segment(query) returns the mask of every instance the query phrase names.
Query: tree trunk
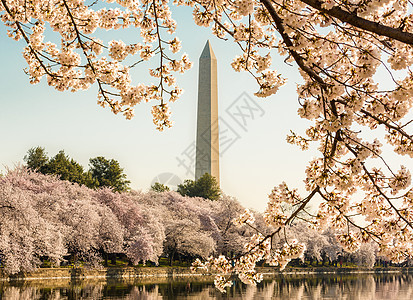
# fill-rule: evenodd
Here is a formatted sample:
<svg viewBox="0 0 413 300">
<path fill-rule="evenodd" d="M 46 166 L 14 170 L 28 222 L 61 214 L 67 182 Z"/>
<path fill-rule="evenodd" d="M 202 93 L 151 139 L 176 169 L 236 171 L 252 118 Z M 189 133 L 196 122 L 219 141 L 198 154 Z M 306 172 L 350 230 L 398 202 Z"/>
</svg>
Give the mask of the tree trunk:
<svg viewBox="0 0 413 300">
<path fill-rule="evenodd" d="M 170 254 L 170 260 L 169 265 L 172 266 L 173 261 L 175 254 L 176 251 L 174 249 Z"/>
<path fill-rule="evenodd" d="M 107 267 L 108 267 L 108 255 L 105 251 L 103 254 L 104 258 L 104 266 Z"/>
</svg>

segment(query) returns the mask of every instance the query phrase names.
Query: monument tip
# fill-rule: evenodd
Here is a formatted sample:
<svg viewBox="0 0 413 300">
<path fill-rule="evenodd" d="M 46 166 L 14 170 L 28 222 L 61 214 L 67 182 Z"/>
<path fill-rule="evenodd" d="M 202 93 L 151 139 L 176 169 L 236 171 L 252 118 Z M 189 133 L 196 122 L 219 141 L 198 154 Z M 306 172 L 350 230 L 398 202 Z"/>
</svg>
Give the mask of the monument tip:
<svg viewBox="0 0 413 300">
<path fill-rule="evenodd" d="M 209 40 L 207 40 L 204 48 L 201 54 L 200 59 L 205 58 L 212 59 L 216 59 L 216 57 L 213 51 L 210 43 Z"/>
</svg>

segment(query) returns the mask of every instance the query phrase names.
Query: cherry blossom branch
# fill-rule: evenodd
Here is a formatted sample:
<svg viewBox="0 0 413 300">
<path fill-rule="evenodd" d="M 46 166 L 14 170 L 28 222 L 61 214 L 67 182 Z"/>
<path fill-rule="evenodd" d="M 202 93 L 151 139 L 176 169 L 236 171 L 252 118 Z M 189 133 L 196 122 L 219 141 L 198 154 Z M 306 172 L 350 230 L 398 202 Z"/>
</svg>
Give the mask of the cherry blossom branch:
<svg viewBox="0 0 413 300">
<path fill-rule="evenodd" d="M 298 214 L 298 213 L 302 211 L 315 195 L 315 194 L 319 193 L 320 189 L 318 185 L 315 189 L 313 189 L 311 193 L 304 199 L 303 199 L 302 203 L 291 215 L 285 223 L 287 225 L 291 223 Z"/>
<path fill-rule="evenodd" d="M 369 172 L 364 163 L 362 161 L 361 165 L 365 173 L 376 190 L 387 202 L 399 217 L 401 219 L 406 223 L 406 225 L 413 229 L 413 224 L 406 219 L 395 206 L 389 198 L 376 183 L 370 172 Z M 346 143 L 346 148 L 357 157 L 357 153 L 348 145 Z"/>
<path fill-rule="evenodd" d="M 38 57 L 38 53 L 32 47 L 30 43 L 30 41 L 22 27 L 19 21 L 14 21 L 14 23 L 17 27 L 18 31 L 21 33 L 29 48 L 31 52 L 39 63 L 42 68 L 45 72 L 47 74 L 51 76 L 53 76 L 54 75 L 50 73 L 48 69 L 44 64 L 42 60 Z M 2 4 L 4 7 L 9 16 L 14 19 L 13 15 L 10 10 L 5 0 L 1 0 Z"/>
<path fill-rule="evenodd" d="M 288 49 L 289 53 L 292 55 L 296 62 L 302 70 L 321 85 L 321 87 L 325 89 L 327 86 L 323 79 L 310 68 L 305 64 L 304 60 L 296 51 L 291 48 L 293 48 L 293 44 L 290 38 L 284 29 L 283 20 L 279 17 L 271 3 L 270 0 L 259 0 L 265 7 L 268 11 L 271 17 L 276 25 L 277 29 L 283 40 Z"/>
<path fill-rule="evenodd" d="M 384 158 L 383 156 L 378 153 L 373 149 L 370 148 L 356 140 L 352 138 L 348 135 L 345 137 L 362 148 L 364 148 L 371 152 L 381 160 L 382 162 L 391 173 L 393 176 L 397 176 L 395 174 Z M 355 155 L 357 154 L 355 152 L 351 152 Z M 346 146 L 351 147 L 350 145 L 346 144 Z"/>
<path fill-rule="evenodd" d="M 76 23 L 69 7 L 66 0 L 63 0 L 64 6 L 66 9 L 68 15 L 71 20 L 71 24 L 76 34 L 77 39 L 80 46 L 87 61 L 87 63 L 90 67 L 94 75 L 96 76 L 98 75 L 92 62 L 87 54 L 87 50 L 83 42 L 78 29 Z M 114 105 L 109 99 L 106 94 L 106 92 L 103 88 L 101 80 L 98 78 L 95 79 L 98 84 L 100 92 L 104 99 L 107 104 L 111 107 L 114 112 L 116 108 Z"/>
<path fill-rule="evenodd" d="M 401 127 L 392 125 L 388 123 L 388 122 L 377 117 L 372 114 L 364 109 L 361 109 L 360 111 L 367 116 L 375 120 L 379 124 L 385 125 L 386 128 L 392 129 L 398 132 L 403 136 L 407 138 L 412 141 L 413 141 L 413 136 L 404 131 Z"/>
<path fill-rule="evenodd" d="M 366 116 L 373 119 L 374 120 L 379 124 L 383 125 L 388 128 L 391 129 L 392 129 L 398 132 L 403 136 L 412 141 L 413 141 L 413 135 L 410 135 L 406 132 L 399 126 L 393 125 L 391 124 L 387 121 L 379 118 L 366 110 L 362 108 L 360 111 L 362 113 Z M 346 105 L 349 103 L 343 100 L 337 99 L 336 102 Z M 389 117 L 388 119 L 391 121 Z"/>
<path fill-rule="evenodd" d="M 350 216 L 346 214 L 341 211 L 341 207 L 340 207 L 336 205 L 331 206 L 334 207 L 340 214 L 342 216 L 347 220 L 345 221 L 361 231 L 367 232 L 366 233 L 370 236 L 372 236 L 378 239 L 380 239 L 380 236 L 366 229 L 366 227 L 363 227 L 357 224 L 351 220 Z M 319 194 L 326 202 L 330 202 L 333 201 L 328 198 L 320 191 Z M 328 191 L 327 194 L 329 194 Z"/>
<path fill-rule="evenodd" d="M 157 11 L 155 1 L 153 1 L 152 4 L 154 15 L 155 22 L 156 26 L 156 33 L 158 40 L 158 46 L 160 53 L 160 64 L 159 68 L 160 76 L 159 74 L 160 81 L 158 87 L 160 87 L 161 105 L 163 104 L 163 99 L 162 97 L 164 89 L 163 86 L 163 60 L 164 54 L 163 52 L 162 41 L 160 33 L 158 19 L 157 15 Z"/>
<path fill-rule="evenodd" d="M 412 229 L 413 229 L 413 223 L 409 222 L 400 212 L 395 206 L 392 202 L 388 197 L 375 182 L 374 179 L 368 171 L 364 164 L 362 164 L 363 169 L 367 175 L 373 185 L 379 193 L 379 194 L 385 198 L 387 202 L 396 213 L 406 224 L 408 226 Z"/>
<path fill-rule="evenodd" d="M 299 0 L 302 2 L 318 10 L 323 13 L 336 18 L 351 25 L 356 27 L 379 35 L 388 37 L 399 41 L 408 44 L 413 45 L 413 34 L 406 32 L 402 30 L 380 24 L 380 23 L 371 21 L 358 16 L 354 13 L 350 13 L 342 9 L 338 6 L 335 6 L 329 9 L 325 8 L 324 3 L 318 0 Z"/>
<path fill-rule="evenodd" d="M 309 195 L 305 198 L 302 201 L 300 205 L 288 218 L 284 223 L 284 225 L 279 227 L 271 233 L 267 235 L 258 243 L 254 246 L 254 248 L 248 251 L 233 258 L 233 260 L 236 260 L 252 252 L 256 249 L 260 247 L 269 239 L 271 239 L 277 234 L 286 226 L 292 222 L 297 216 L 306 206 L 312 199 L 317 193 L 319 193 L 320 188 L 317 186 L 317 187 L 313 189 Z M 257 229 L 255 228 L 253 227 L 253 229 Z"/>
</svg>

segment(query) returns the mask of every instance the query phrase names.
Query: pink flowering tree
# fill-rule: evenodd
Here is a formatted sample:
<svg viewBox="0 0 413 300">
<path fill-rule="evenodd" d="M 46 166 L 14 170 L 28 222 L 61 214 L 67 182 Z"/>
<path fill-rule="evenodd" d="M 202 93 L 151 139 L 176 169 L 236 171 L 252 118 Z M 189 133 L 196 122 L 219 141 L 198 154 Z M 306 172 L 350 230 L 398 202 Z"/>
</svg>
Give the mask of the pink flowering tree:
<svg viewBox="0 0 413 300">
<path fill-rule="evenodd" d="M 218 235 L 215 236 L 217 246 L 216 247 L 216 253 L 219 255 L 224 255 L 230 257 L 242 254 L 244 251 L 244 246 L 248 241 L 252 235 L 256 233 L 256 230 L 248 226 L 239 227 L 234 224 L 233 219 L 237 217 L 244 212 L 245 208 L 234 198 L 223 194 L 219 201 L 209 202 L 211 206 L 212 217 L 218 229 Z M 266 229 L 265 223 L 258 226 L 262 232 Z M 257 215 L 254 217 L 260 218 Z"/>
<path fill-rule="evenodd" d="M 13 273 L 32 270 L 40 264 L 40 259 L 45 258 L 58 265 L 68 254 L 96 267 L 101 262 L 101 253 L 121 251 L 123 243 L 123 228 L 116 217 L 109 208 L 103 205 L 94 198 L 95 191 L 66 181 L 59 180 L 56 176 L 44 175 L 21 168 L 16 168 L 0 178 L 2 216 L 1 221 L 1 240 L 0 253 L 7 272 Z"/>
<path fill-rule="evenodd" d="M 158 263 L 158 257 L 162 254 L 165 235 L 163 225 L 158 217 L 158 213 L 151 208 L 145 206 L 141 199 L 142 195 L 136 192 L 128 193 L 114 193 L 111 189 L 105 188 L 97 191 L 96 196 L 99 202 L 110 208 L 110 209 L 123 227 L 124 233 L 122 250 L 114 251 L 115 252 L 123 252 L 130 260 L 132 264 L 136 264 L 140 262 L 150 261 Z"/>
<path fill-rule="evenodd" d="M 284 232 L 299 213 L 308 213 L 309 225 L 320 230 L 332 226 L 338 232 L 337 238 L 345 250 L 351 252 L 357 251 L 363 243 L 373 241 L 379 246 L 379 254 L 399 263 L 413 256 L 413 196 L 410 171 L 405 167 L 392 163 L 388 153 L 382 151 L 385 143 L 399 156 L 413 157 L 413 140 L 409 112 L 412 106 L 413 86 L 411 67 L 413 62 L 412 3 L 406 0 L 300 0 L 172 1 L 110 1 L 110 8 L 101 8 L 100 1 L 78 0 L 26 1 L 0 0 L 1 19 L 9 28 L 9 35 L 12 39 L 25 41 L 24 56 L 28 64 L 27 72 L 33 84 L 45 77 L 49 85 L 60 91 L 86 89 L 94 84 L 98 87 L 98 103 L 131 119 L 135 105 L 144 101 L 153 101 L 152 113 L 156 127 L 160 130 L 170 126 L 168 102 L 177 100 L 182 90 L 176 85 L 174 73 L 189 70 L 191 63 L 186 55 L 177 56 L 182 44 L 175 35 L 176 22 L 171 17 L 170 5 L 186 5 L 192 7 L 194 20 L 197 25 L 211 28 L 213 34 L 220 38 L 234 41 L 240 49 L 231 65 L 237 71 L 247 71 L 258 83 L 257 97 L 266 97 L 275 93 L 287 80 L 271 66 L 272 59 L 277 56 L 298 69 L 302 79 L 296 88 L 300 105 L 298 116 L 312 122 L 303 133 L 292 133 L 286 140 L 305 151 L 313 143 L 319 150 L 319 156 L 308 163 L 304 180 L 306 192 L 302 195 L 284 183 L 277 185 L 271 193 L 265 219 L 272 232 L 268 234 L 257 233 L 245 247 L 248 251 L 231 263 L 223 258 L 202 267 L 215 266 L 224 273 L 238 273 L 244 281 L 254 283 L 259 278 L 254 271 L 255 263 L 261 260 L 283 267 L 293 258 L 302 256 L 305 251 L 305 244 L 287 238 L 282 248 L 273 248 L 272 238 L 280 232 Z M 158 80 L 155 84 L 131 84 L 130 69 L 139 65 L 142 61 L 157 59 L 157 66 L 149 70 L 151 75 Z M 101 29 L 118 30 L 133 27 L 140 33 L 141 40 L 131 43 L 115 40 L 105 43 L 98 36 Z M 235 223 L 254 225 L 253 215 L 246 211 Z M 308 212 L 308 204 L 317 198 L 321 202 L 316 213 Z M 225 278 L 216 281 L 221 289 L 229 283 Z M 47 37 L 47 27 L 52 28 L 55 39 Z M 283 210 L 284 202 L 292 206 L 292 212 Z"/>
<path fill-rule="evenodd" d="M 363 243 L 357 251 L 351 254 L 351 258 L 357 265 L 372 268 L 374 265 L 376 261 L 376 256 L 377 248 L 375 243 Z"/>
<path fill-rule="evenodd" d="M 84 186 L 60 180 L 53 176 L 48 176 L 32 173 L 46 181 L 52 178 L 58 185 L 54 188 L 46 192 L 44 190 L 38 195 L 40 196 L 35 203 L 37 212 L 41 213 L 42 217 L 52 223 L 60 226 L 64 239 L 65 246 L 68 252 L 75 260 L 79 259 L 96 267 L 100 262 L 102 254 L 120 251 L 123 243 L 123 228 L 116 217 L 109 208 L 97 201 L 94 191 Z"/>
<path fill-rule="evenodd" d="M 211 201 L 206 199 L 185 197 L 175 192 L 165 192 L 161 193 L 153 192 L 149 192 L 142 197 L 144 202 L 156 208 L 156 212 L 162 222 L 165 229 L 164 253 L 169 259 L 171 264 L 174 258 L 189 258 L 200 257 L 205 258 L 214 253 L 215 247 L 215 238 L 218 233 L 218 229 L 214 221 L 211 217 L 211 212 L 209 204 Z"/>
<path fill-rule="evenodd" d="M 6 272 L 11 274 L 23 271 L 31 271 L 40 265 L 42 256 L 47 256 L 57 264 L 61 261 L 66 252 L 63 236 L 54 225 L 41 218 L 31 204 L 31 195 L 26 192 L 12 186 L 2 178 L 0 184 L 0 209 L 1 213 L 0 228 L 0 259 Z"/>
</svg>

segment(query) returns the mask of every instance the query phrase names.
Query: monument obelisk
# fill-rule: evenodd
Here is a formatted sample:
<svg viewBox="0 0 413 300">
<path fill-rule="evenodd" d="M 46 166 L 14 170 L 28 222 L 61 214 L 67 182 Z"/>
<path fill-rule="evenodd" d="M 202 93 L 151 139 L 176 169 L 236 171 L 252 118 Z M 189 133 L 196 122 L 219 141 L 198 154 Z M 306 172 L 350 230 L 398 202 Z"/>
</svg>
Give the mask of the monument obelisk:
<svg viewBox="0 0 413 300">
<path fill-rule="evenodd" d="M 216 178 L 218 185 L 220 180 L 219 173 L 219 141 L 218 118 L 218 100 L 217 77 L 217 60 L 208 40 L 199 59 L 198 99 L 197 118 L 196 156 L 195 177 L 196 180 L 206 173 L 208 173 Z"/>
</svg>

